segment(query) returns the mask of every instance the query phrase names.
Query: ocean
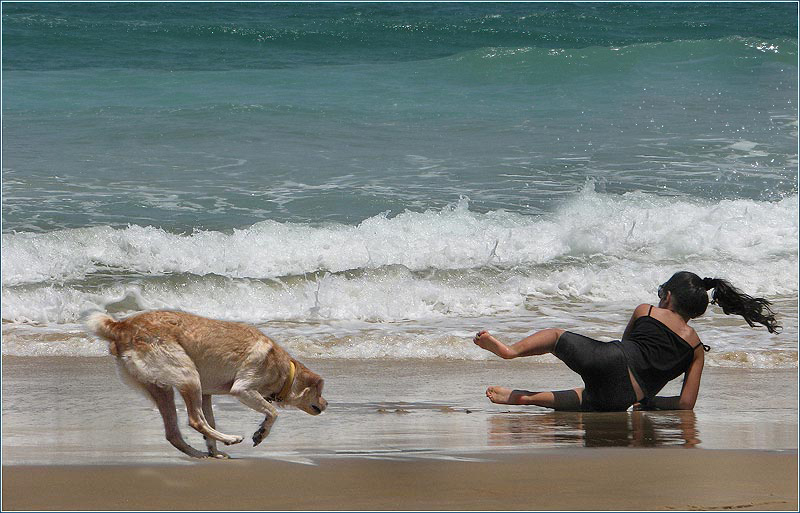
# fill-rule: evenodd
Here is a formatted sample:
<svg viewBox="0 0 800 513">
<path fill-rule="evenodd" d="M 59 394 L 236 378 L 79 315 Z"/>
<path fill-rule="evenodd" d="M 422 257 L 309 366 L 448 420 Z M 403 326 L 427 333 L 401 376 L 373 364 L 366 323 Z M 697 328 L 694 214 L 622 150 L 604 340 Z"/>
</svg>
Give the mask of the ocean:
<svg viewBox="0 0 800 513">
<path fill-rule="evenodd" d="M 796 369 L 798 360 L 798 6 L 789 3 L 45 3 L 2 4 L 2 356 L 7 357 L 106 357 L 107 346 L 88 334 L 82 321 L 97 308 L 118 317 L 161 307 L 255 324 L 300 359 L 455 362 L 495 359 L 470 341 L 483 328 L 510 342 L 541 328 L 559 327 L 604 340 L 619 338 L 635 305 L 657 302 L 656 287 L 679 269 L 727 279 L 747 293 L 771 299 L 784 331 L 773 336 L 713 307 L 693 324 L 710 351 L 707 366 L 750 369 Z"/>
</svg>

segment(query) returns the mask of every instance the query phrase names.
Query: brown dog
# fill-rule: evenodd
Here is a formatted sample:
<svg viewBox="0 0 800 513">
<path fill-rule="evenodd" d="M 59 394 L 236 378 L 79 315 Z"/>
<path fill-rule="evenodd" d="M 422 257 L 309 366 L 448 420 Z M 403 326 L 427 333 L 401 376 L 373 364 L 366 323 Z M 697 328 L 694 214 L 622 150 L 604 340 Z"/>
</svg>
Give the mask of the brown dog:
<svg viewBox="0 0 800 513">
<path fill-rule="evenodd" d="M 167 440 L 180 451 L 192 457 L 228 457 L 216 449 L 216 440 L 228 445 L 240 443 L 244 438 L 224 434 L 216 430 L 210 395 L 215 394 L 231 394 L 247 406 L 266 415 L 253 437 L 254 445 L 258 445 L 268 434 L 278 412 L 271 402 L 284 406 L 294 406 L 312 415 L 318 415 L 326 409 L 328 403 L 322 397 L 323 379 L 292 358 L 286 351 L 256 328 L 246 324 L 214 320 L 182 312 L 166 311 L 149 311 L 118 321 L 103 313 L 93 313 L 88 320 L 88 325 L 96 334 L 109 341 L 109 350 L 116 358 L 121 378 L 153 399 L 163 418 Z M 178 390 L 186 404 L 190 426 L 205 436 L 208 454 L 198 451 L 187 444 L 179 431 L 172 387 Z"/>
</svg>

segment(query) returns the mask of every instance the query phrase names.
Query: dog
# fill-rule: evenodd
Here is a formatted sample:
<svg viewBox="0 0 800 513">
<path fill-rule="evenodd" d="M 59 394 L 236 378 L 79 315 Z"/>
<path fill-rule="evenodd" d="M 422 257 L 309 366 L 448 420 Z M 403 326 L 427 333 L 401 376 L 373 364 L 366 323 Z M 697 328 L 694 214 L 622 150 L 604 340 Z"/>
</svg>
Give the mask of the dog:
<svg viewBox="0 0 800 513">
<path fill-rule="evenodd" d="M 123 381 L 142 391 L 153 400 L 163 418 L 166 438 L 176 449 L 194 458 L 228 458 L 227 454 L 217 450 L 216 441 L 229 445 L 240 443 L 244 437 L 224 434 L 216 430 L 210 395 L 230 394 L 246 406 L 266 416 L 252 437 L 255 447 L 267 436 L 278 415 L 273 403 L 282 406 L 293 406 L 312 415 L 320 415 L 328 406 L 322 395 L 324 380 L 288 354 L 285 350 L 255 327 L 248 324 L 215 320 L 183 312 L 158 310 L 140 313 L 119 321 L 101 312 L 91 314 L 86 323 L 95 334 L 109 342 L 109 351 L 114 356 Z M 186 405 L 190 427 L 201 433 L 206 441 L 207 453 L 196 450 L 185 442 L 178 427 L 173 389 L 177 389 Z"/>
</svg>

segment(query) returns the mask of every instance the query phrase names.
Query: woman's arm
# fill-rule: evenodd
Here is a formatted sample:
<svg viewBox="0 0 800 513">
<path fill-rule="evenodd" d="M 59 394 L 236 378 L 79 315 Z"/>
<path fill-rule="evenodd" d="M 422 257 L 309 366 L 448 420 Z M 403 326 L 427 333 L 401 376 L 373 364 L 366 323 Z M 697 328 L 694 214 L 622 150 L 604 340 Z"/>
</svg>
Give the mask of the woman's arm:
<svg viewBox="0 0 800 513">
<path fill-rule="evenodd" d="M 685 375 L 683 385 L 680 396 L 664 397 L 656 396 L 652 402 L 652 406 L 661 410 L 692 410 L 695 406 L 699 391 L 700 382 L 704 363 L 704 352 L 701 345 L 700 349 L 695 349 L 694 357 Z"/>
<path fill-rule="evenodd" d="M 630 333 L 631 330 L 636 319 L 645 315 L 649 312 L 651 305 L 647 304 L 639 304 L 634 311 L 627 325 L 623 334 L 622 339 L 626 339 Z"/>
</svg>

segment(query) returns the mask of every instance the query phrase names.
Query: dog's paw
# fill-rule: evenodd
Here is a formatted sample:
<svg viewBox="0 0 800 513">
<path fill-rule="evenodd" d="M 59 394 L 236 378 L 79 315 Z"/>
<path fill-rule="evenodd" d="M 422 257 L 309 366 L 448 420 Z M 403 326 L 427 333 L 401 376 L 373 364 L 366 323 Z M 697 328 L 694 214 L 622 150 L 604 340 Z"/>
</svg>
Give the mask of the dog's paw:
<svg viewBox="0 0 800 513">
<path fill-rule="evenodd" d="M 230 441 L 224 441 L 225 445 L 232 445 L 237 444 L 243 441 L 244 438 L 240 436 L 232 436 Z"/>
<path fill-rule="evenodd" d="M 254 447 L 260 444 L 263 440 L 269 434 L 269 430 L 263 427 L 261 427 L 253 434 L 252 439 L 254 443 Z"/>
<path fill-rule="evenodd" d="M 208 455 L 209 458 L 220 459 L 230 459 L 229 455 L 223 452 L 219 451 L 214 451 L 216 452 L 209 452 Z"/>
</svg>

